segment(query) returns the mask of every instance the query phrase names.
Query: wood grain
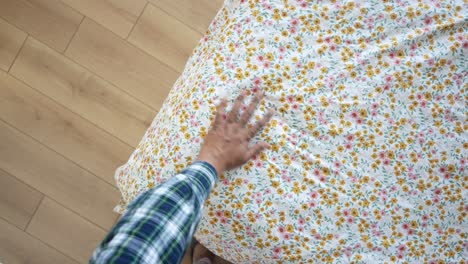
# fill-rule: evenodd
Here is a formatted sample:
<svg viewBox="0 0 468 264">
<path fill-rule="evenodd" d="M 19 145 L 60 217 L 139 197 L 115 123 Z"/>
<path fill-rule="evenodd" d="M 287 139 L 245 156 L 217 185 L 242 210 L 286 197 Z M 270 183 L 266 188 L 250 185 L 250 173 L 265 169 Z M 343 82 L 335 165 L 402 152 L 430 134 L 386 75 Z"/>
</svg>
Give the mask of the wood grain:
<svg viewBox="0 0 468 264">
<path fill-rule="evenodd" d="M 154 4 L 164 10 L 169 14 L 173 16 L 178 19 L 185 24 L 193 28 L 199 32 L 203 34 L 205 33 L 214 16 L 216 15 L 217 11 L 221 8 L 224 1 L 222 0 L 199 0 L 195 1 L 191 0 L 149 0 Z"/>
<path fill-rule="evenodd" d="M 42 41 L 51 47 L 59 51 L 63 51 L 71 39 L 81 21 L 83 16 L 68 6 L 57 0 L 0 0 L 0 16 L 12 24 Z"/>
<path fill-rule="evenodd" d="M 0 169 L 0 217 L 6 220 L 20 229 L 24 230 L 31 219 L 40 202 L 44 195 L 23 183 L 4 171 Z"/>
<path fill-rule="evenodd" d="M 124 39 L 129 35 L 130 31 L 141 13 L 146 3 L 146 0 L 69 0 L 61 0 L 65 3 L 112 31 Z"/>
<path fill-rule="evenodd" d="M 151 56 L 125 41 L 103 27 L 88 19 L 85 19 L 66 52 L 66 55 L 117 86 L 123 89 L 155 109 L 159 109 L 178 75 L 178 73 L 166 65 L 157 60 Z"/>
<path fill-rule="evenodd" d="M 41 241 L 24 232 L 16 227 L 5 221 L 0 219 L 0 262 L 6 264 L 22 264 L 26 263 L 45 264 L 55 263 L 68 264 L 76 264 L 76 261 L 64 255 L 55 249 L 52 248 Z"/>
<path fill-rule="evenodd" d="M 115 185 L 113 175 L 117 167 L 125 163 L 132 151 L 131 147 L 109 134 L 40 93 L 23 84 L 14 78 L 0 71 L 0 118 L 58 152 L 82 166 L 109 183 Z"/>
<path fill-rule="evenodd" d="M 10 71 L 11 74 L 63 105 L 132 146 L 136 146 L 154 117 L 156 112 L 124 92 L 88 71 L 79 65 L 75 63 L 36 40 L 29 38 Z M 125 154 L 129 154 L 127 149 L 118 157 L 126 158 Z M 111 171 L 116 164 L 112 164 Z"/>
<path fill-rule="evenodd" d="M 72 209 L 84 217 L 105 228 L 110 228 L 114 223 L 116 216 L 112 211 L 120 197 L 119 193 L 116 188 L 103 181 L 79 167 L 75 164 L 53 151 L 1 121 L 0 122 L 0 164 L 0 168 L 27 184 L 51 198 Z"/>
<path fill-rule="evenodd" d="M 112 210 L 120 198 L 113 176 L 116 167 L 125 162 L 159 109 L 193 49 L 222 4 L 222 0 L 0 0 L 0 263 L 87 263 L 91 253 L 118 218 Z M 183 262 L 190 263 L 189 252 Z"/>
<path fill-rule="evenodd" d="M 36 237 L 71 257 L 83 263 L 87 262 L 91 256 L 94 250 L 106 235 L 106 231 L 102 230 L 91 223 L 83 219 L 78 215 L 50 199 L 46 197 L 42 202 L 26 231 L 30 234 Z M 63 234 L 67 234 L 65 237 Z"/>
<path fill-rule="evenodd" d="M 0 69 L 5 70 L 3 71 L 8 71 L 27 36 L 27 34 L 18 29 L 4 20 L 0 18 Z"/>
<path fill-rule="evenodd" d="M 145 9 L 141 17 L 129 37 L 129 41 L 171 67 L 179 72 L 183 70 L 186 62 L 201 37 L 201 34 L 187 26 L 150 3 Z"/>
</svg>

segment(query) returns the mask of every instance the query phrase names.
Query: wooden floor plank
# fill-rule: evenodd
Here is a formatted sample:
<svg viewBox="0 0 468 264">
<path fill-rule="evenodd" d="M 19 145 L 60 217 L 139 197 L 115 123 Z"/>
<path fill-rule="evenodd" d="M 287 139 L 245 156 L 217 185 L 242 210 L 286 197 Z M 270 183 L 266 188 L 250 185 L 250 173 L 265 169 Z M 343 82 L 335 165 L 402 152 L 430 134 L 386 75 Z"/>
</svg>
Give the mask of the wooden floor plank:
<svg viewBox="0 0 468 264">
<path fill-rule="evenodd" d="M 82 263 L 86 263 L 91 256 L 94 250 L 106 235 L 105 231 L 47 197 L 45 197 L 32 220 L 26 231 L 30 234 L 36 237 L 76 260 Z"/>
<path fill-rule="evenodd" d="M 102 128 L 132 146 L 136 146 L 154 117 L 156 112 L 122 91 L 73 62 L 61 54 L 54 51 L 38 41 L 29 37 L 11 70 L 10 73 L 41 92 Z M 120 156 L 125 158 L 128 156 Z"/>
<path fill-rule="evenodd" d="M 186 62 L 202 35 L 150 3 L 145 9 L 144 12 L 129 37 L 129 41 L 179 72 L 183 71 Z"/>
<path fill-rule="evenodd" d="M 32 187 L 44 194 L 50 197 L 95 223 L 105 228 L 110 228 L 115 221 L 116 215 L 111 211 L 119 200 L 120 195 L 116 188 L 84 170 L 62 156 L 53 151 L 8 125 L 0 120 L 0 168 Z"/>
<path fill-rule="evenodd" d="M 80 23 L 83 16 L 68 6 L 57 0 L 0 0 L 0 16 L 12 24 L 42 41 L 53 48 L 59 51 L 64 51 Z"/>
<path fill-rule="evenodd" d="M 131 94 L 152 107 L 158 111 L 173 84 L 179 74 L 168 66 L 162 63 L 151 56 L 125 41 L 103 27 L 88 19 L 85 19 L 66 52 L 66 55 L 95 73 Z"/>
<path fill-rule="evenodd" d="M 43 197 L 43 194 L 23 183 L 3 170 L 0 170 L 0 217 L 21 229 L 24 230 L 29 222 Z"/>
<path fill-rule="evenodd" d="M 5 70 L 3 71 L 8 71 L 27 36 L 27 34 L 18 29 L 4 20 L 0 18 L 0 69 Z"/>
<path fill-rule="evenodd" d="M 0 263 L 9 264 L 22 264 L 26 263 L 45 264 L 55 263 L 68 264 L 76 264 L 77 262 L 54 249 L 44 243 L 5 221 L 0 219 Z"/>
<path fill-rule="evenodd" d="M 222 0 L 199 0 L 195 1 L 191 0 L 148 0 L 157 6 L 164 10 L 171 15 L 183 22 L 184 24 L 189 26 L 201 33 L 204 34 L 208 28 L 209 25 L 220 8 L 221 8 L 224 1 Z"/>
<path fill-rule="evenodd" d="M 116 168 L 126 162 L 133 149 L 128 145 L 109 134 L 40 93 L 7 74 L 0 71 L 0 118 L 58 152 L 67 157 L 111 184 L 116 185 L 113 176 Z"/>
<path fill-rule="evenodd" d="M 65 3 L 112 31 L 123 38 L 127 37 L 142 11 L 146 3 L 146 0 L 108 0 L 104 1 L 88 0 L 61 0 Z"/>
</svg>

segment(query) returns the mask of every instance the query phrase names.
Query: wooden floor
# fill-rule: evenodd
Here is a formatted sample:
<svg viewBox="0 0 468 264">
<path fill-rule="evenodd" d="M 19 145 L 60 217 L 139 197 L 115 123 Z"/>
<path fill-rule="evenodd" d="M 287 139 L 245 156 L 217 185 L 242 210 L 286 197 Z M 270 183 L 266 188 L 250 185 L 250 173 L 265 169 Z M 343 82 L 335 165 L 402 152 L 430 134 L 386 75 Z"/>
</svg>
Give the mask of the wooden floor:
<svg viewBox="0 0 468 264">
<path fill-rule="evenodd" d="M 115 169 L 126 161 L 160 107 L 174 81 L 180 74 L 188 57 L 222 4 L 221 0 L 0 0 L 0 263 L 86 263 L 94 249 L 118 218 L 112 210 L 120 198 L 113 177 Z"/>
</svg>

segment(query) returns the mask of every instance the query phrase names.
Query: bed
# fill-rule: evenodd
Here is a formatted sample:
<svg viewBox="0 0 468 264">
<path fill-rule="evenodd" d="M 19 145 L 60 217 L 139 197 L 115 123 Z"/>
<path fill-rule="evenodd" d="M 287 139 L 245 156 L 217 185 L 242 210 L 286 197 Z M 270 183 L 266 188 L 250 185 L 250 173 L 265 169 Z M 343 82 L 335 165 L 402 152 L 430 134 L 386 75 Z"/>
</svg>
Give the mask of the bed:
<svg viewBox="0 0 468 264">
<path fill-rule="evenodd" d="M 253 141 L 264 140 L 273 147 L 238 169 L 224 173 L 206 203 L 196 237 L 205 246 L 219 256 L 234 263 L 299 263 L 324 262 L 343 263 L 426 262 L 465 263 L 468 258 L 467 127 L 467 90 L 468 12 L 465 1 L 385 1 L 227 0 L 194 51 L 186 66 L 139 145 L 126 163 L 117 170 L 115 177 L 123 198 L 115 210 L 121 212 L 139 194 L 161 183 L 195 160 L 215 113 L 215 105 L 224 95 L 232 100 L 244 89 L 250 94 L 260 90 L 266 95 L 254 117 L 259 118 L 270 108 L 279 113 Z"/>
</svg>

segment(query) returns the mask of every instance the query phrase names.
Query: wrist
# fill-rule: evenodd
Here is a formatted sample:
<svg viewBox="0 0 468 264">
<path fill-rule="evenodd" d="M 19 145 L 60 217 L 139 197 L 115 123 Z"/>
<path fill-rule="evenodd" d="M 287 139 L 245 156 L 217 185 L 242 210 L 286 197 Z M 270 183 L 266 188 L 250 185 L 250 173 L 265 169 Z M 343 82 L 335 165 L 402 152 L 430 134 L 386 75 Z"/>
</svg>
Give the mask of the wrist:
<svg viewBox="0 0 468 264">
<path fill-rule="evenodd" d="M 212 157 L 204 155 L 200 155 L 198 158 L 199 161 L 203 161 L 208 163 L 214 167 L 218 175 L 218 176 L 222 174 L 224 172 L 224 168 L 218 160 Z"/>
</svg>

